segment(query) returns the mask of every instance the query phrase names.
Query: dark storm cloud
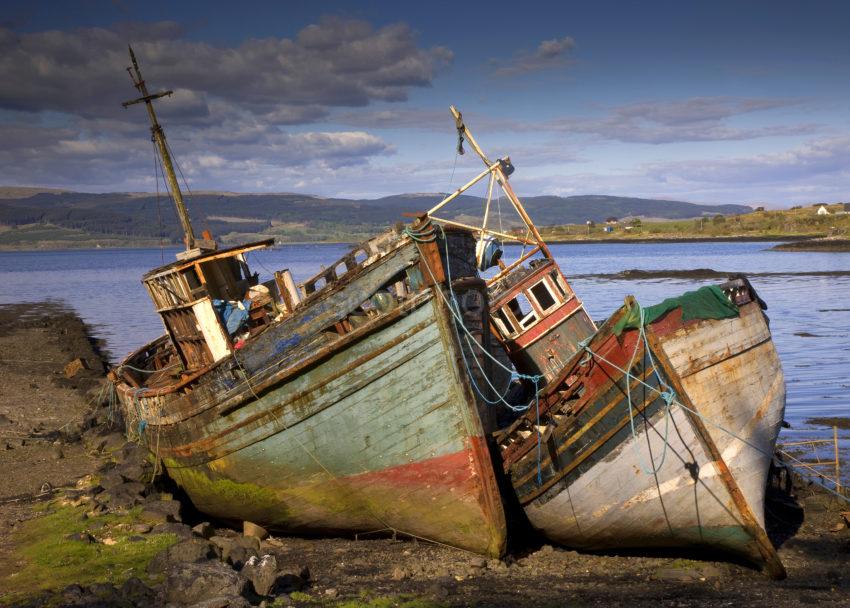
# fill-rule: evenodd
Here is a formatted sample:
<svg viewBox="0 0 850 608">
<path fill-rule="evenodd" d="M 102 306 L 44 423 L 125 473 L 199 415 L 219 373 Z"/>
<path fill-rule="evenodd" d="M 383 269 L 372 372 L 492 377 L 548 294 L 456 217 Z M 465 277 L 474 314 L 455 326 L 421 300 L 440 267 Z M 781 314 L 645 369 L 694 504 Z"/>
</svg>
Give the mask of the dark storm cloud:
<svg viewBox="0 0 850 608">
<path fill-rule="evenodd" d="M 319 176 L 366 163 L 370 158 L 393 153 L 394 148 L 379 138 L 363 131 L 286 133 L 280 126 L 311 123 L 324 119 L 333 107 L 362 107 L 374 101 L 392 102 L 406 99 L 411 88 L 429 86 L 438 70 L 453 59 L 450 51 L 442 47 L 418 48 L 413 31 L 404 23 L 375 28 L 365 21 L 326 18 L 288 38 L 249 39 L 229 48 L 186 39 L 183 26 L 172 22 L 119 24 L 114 27 L 20 33 L 0 27 L 0 110 L 5 111 L 7 125 L 0 122 L 0 182 L 102 188 L 152 187 L 153 164 L 145 114 L 139 105 L 122 110 L 120 102 L 137 96 L 127 73 L 127 42 L 132 42 L 150 90 L 174 89 L 173 95 L 156 104 L 171 143 L 189 176 L 206 185 L 236 189 L 282 186 L 284 179 L 308 170 Z"/>
<path fill-rule="evenodd" d="M 183 38 L 183 29 L 175 23 L 125 24 L 108 29 L 96 28 L 28 33 L 18 33 L 0 28 L 0 108 L 31 111 L 52 110 L 93 117 L 117 113 L 117 102 L 133 93 L 124 70 L 128 63 L 126 44 L 132 42 L 151 88 L 181 88 L 200 98 L 215 96 L 267 116 L 281 111 L 285 122 L 322 116 L 324 107 L 366 105 L 372 100 L 395 101 L 405 100 L 411 87 L 429 86 L 437 70 L 452 59 L 450 50 L 440 47 L 418 49 L 412 30 L 406 24 L 393 24 L 377 29 L 363 21 L 326 18 L 301 30 L 293 39 L 283 38 L 248 39 L 234 48 L 220 47 Z"/>
</svg>

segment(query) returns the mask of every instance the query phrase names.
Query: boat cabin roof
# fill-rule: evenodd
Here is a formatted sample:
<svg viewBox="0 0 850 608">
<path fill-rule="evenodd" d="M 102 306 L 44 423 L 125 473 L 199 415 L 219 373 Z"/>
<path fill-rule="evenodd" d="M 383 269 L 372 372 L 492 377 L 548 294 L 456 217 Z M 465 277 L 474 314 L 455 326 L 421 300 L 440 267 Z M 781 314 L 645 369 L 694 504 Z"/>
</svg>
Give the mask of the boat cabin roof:
<svg viewBox="0 0 850 608">
<path fill-rule="evenodd" d="M 213 250 L 193 258 L 185 260 L 179 260 L 171 263 L 151 270 L 142 277 L 143 281 L 154 277 L 160 274 L 174 272 L 188 268 L 200 262 L 206 262 L 221 258 L 230 257 L 254 250 L 264 248 L 270 247 L 274 245 L 274 238 L 271 238 L 217 250 Z"/>
</svg>

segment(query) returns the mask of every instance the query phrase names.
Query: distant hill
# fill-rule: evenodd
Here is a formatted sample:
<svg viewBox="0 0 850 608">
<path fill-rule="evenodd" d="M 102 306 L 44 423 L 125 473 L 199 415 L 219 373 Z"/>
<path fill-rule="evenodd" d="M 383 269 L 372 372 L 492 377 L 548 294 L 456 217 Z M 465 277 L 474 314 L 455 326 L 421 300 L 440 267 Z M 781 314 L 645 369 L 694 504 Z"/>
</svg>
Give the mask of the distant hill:
<svg viewBox="0 0 850 608">
<path fill-rule="evenodd" d="M 48 192 L 60 193 L 65 191 L 60 189 L 56 189 L 35 187 L 4 187 L 0 186 L 0 199 L 21 198 L 32 196 L 39 193 Z"/>
<path fill-rule="evenodd" d="M 362 239 L 395 222 L 408 220 L 402 214 L 427 211 L 443 197 L 439 194 L 403 194 L 374 199 L 326 198 L 300 194 L 244 194 L 203 192 L 188 197 L 188 207 L 197 233 L 209 228 L 224 243 L 261 235 L 275 237 L 281 241 L 352 241 Z M 23 235 L 34 234 L 32 226 L 49 226 L 58 229 L 56 239 L 62 241 L 61 231 L 73 231 L 75 242 L 85 242 L 87 234 L 93 243 L 103 241 L 136 244 L 154 239 L 177 243 L 182 236 L 172 203 L 167 197 L 133 193 L 106 193 L 98 194 L 25 189 L 21 196 L 0 198 L 0 246 L 38 246 L 38 242 L 16 243 L 16 239 L 26 241 L 38 240 Z M 535 222 L 540 226 L 603 221 L 609 217 L 631 217 L 681 219 L 720 214 L 731 215 L 751 212 L 752 208 L 742 205 L 702 205 L 678 201 L 587 195 L 569 197 L 543 196 L 524 198 L 523 202 Z M 483 213 L 483 200 L 476 197 L 462 196 L 441 211 L 444 218 L 480 224 Z M 491 207 L 491 227 L 514 227 L 520 223 L 505 198 Z M 0 193 L 15 194 L 13 189 L 0 188 Z"/>
</svg>

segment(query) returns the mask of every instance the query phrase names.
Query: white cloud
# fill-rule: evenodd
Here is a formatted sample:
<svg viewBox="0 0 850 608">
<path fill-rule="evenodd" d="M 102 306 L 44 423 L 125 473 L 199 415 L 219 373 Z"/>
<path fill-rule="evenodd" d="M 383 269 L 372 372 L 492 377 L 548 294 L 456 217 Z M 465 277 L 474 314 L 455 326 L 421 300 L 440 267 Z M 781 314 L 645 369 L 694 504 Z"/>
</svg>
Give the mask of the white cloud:
<svg viewBox="0 0 850 608">
<path fill-rule="evenodd" d="M 541 41 L 534 52 L 523 51 L 518 53 L 509 60 L 502 60 L 492 59 L 491 64 L 496 66 L 495 75 L 504 77 L 521 75 L 557 67 L 561 67 L 570 63 L 569 54 L 577 46 L 573 37 L 565 36 L 561 38 Z"/>
</svg>

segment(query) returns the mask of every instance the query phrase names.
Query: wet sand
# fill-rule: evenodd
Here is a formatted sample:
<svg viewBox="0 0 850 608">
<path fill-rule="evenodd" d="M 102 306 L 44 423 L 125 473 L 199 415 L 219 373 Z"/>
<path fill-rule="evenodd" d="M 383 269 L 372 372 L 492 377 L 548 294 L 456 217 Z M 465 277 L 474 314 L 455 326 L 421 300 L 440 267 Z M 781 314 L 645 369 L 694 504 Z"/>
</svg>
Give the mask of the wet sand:
<svg viewBox="0 0 850 608">
<path fill-rule="evenodd" d="M 279 562 L 309 568 L 309 580 L 300 592 L 278 596 L 275 606 L 367 605 L 376 598 L 388 598 L 386 606 L 415 600 L 417 606 L 562 606 L 700 606 L 741 605 L 782 607 L 807 605 L 846 606 L 850 595 L 850 531 L 841 513 L 850 508 L 823 491 L 796 478 L 792 494 L 773 489 L 767 511 L 769 532 L 789 573 L 786 581 L 773 581 L 744 564 L 731 562 L 727 557 L 692 550 L 673 553 L 587 554 L 550 546 L 529 534 L 512 538 L 512 552 L 502 560 L 490 560 L 455 549 L 402 538 L 302 538 L 278 536 L 263 542 L 259 551 L 277 555 Z M 0 464 L 6 474 L 0 477 L 0 605 L 6 605 L 3 593 L 25 591 L 27 582 L 11 576 L 27 564 L 14 540 L 14 529 L 51 512 L 40 494 L 45 481 L 53 487 L 72 486 L 78 478 L 102 468 L 107 459 L 92 449 L 86 437 L 110 436 L 104 406 L 92 407 L 89 397 L 100 381 L 99 370 L 67 380 L 63 371 L 68 361 L 81 356 L 98 360 L 84 325 L 74 315 L 48 305 L 23 315 L 21 307 L 0 307 L 0 381 L 3 387 L 0 412 L 7 420 L 0 429 L 12 447 L 0 449 Z M 155 593 L 138 602 L 121 595 L 126 573 L 114 572 L 115 587 L 84 587 L 41 593 L 18 605 L 154 606 Z M 192 526 L 204 518 L 185 504 L 183 521 Z M 218 537 L 238 534 L 216 523 Z M 160 490 L 149 486 L 147 501 Z M 93 527 L 89 533 L 98 538 L 104 535 Z"/>
</svg>

